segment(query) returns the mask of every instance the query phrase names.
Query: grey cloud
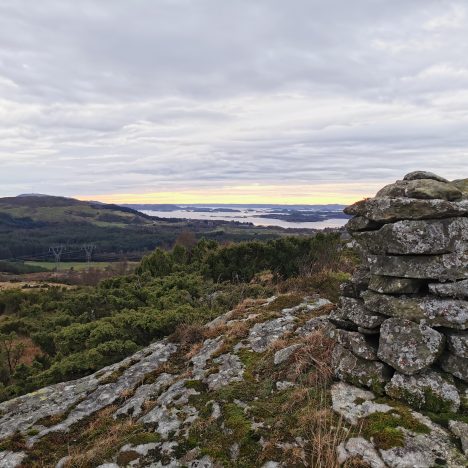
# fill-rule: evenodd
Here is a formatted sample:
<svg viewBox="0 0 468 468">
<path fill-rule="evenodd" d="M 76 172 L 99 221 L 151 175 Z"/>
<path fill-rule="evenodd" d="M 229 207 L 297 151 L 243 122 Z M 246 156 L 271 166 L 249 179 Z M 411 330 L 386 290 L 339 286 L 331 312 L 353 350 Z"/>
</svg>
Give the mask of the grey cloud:
<svg viewBox="0 0 468 468">
<path fill-rule="evenodd" d="M 405 171 L 421 168 L 433 169 L 448 177 L 459 177 L 468 166 L 468 31 L 468 5 L 462 0 L 328 0 L 269 0 L 221 2 L 217 0 L 111 0 L 74 2 L 61 0 L 3 0 L 0 11 L 0 195 L 11 195 L 21 191 L 60 192 L 64 194 L 133 192 L 248 183 L 297 183 L 387 181 L 401 176 Z"/>
</svg>

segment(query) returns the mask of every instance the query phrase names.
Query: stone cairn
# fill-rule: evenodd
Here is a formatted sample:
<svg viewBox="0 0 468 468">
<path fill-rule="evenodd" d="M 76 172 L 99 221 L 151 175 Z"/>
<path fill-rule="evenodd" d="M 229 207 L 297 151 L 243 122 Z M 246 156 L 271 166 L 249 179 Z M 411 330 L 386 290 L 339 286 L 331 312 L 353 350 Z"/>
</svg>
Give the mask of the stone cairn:
<svg viewBox="0 0 468 468">
<path fill-rule="evenodd" d="M 354 275 L 351 281 L 343 285 L 340 307 L 330 314 L 331 333 L 337 343 L 333 356 L 333 366 L 337 378 L 352 384 L 369 388 L 378 394 L 405 401 L 415 408 L 438 412 L 455 412 L 467 407 L 468 359 L 468 219 L 468 178 L 450 182 L 430 172 L 417 171 L 407 174 L 403 179 L 381 189 L 374 198 L 362 200 L 346 208 L 345 213 L 353 216 L 346 226 L 363 258 L 363 266 Z"/>
</svg>

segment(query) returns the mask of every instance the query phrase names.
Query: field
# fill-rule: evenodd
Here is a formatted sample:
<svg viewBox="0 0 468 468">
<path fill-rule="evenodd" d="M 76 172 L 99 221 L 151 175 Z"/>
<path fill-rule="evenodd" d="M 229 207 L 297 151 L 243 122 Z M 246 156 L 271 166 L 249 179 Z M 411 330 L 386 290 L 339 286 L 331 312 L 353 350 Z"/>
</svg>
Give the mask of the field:
<svg viewBox="0 0 468 468">
<path fill-rule="evenodd" d="M 116 262 L 90 262 L 89 265 L 85 262 L 75 262 L 71 261 L 69 262 L 61 262 L 59 269 L 62 270 L 68 270 L 73 269 L 79 271 L 86 270 L 88 267 L 98 269 L 104 269 L 110 266 Z M 27 265 L 40 267 L 51 271 L 55 271 L 55 262 L 39 261 L 28 261 L 23 263 Z"/>
</svg>

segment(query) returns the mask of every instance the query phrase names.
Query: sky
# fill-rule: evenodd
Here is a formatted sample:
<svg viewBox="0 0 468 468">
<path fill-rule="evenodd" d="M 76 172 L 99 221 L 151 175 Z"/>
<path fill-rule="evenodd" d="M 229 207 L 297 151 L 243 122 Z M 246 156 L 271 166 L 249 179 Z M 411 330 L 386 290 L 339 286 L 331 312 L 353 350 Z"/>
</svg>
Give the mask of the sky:
<svg viewBox="0 0 468 468">
<path fill-rule="evenodd" d="M 468 1 L 462 0 L 143 0 L 0 0 L 0 197 L 26 193 L 42 193 L 113 202 L 184 203 L 346 203 L 374 194 L 379 188 L 413 170 L 430 170 L 450 179 L 468 177 Z"/>
</svg>

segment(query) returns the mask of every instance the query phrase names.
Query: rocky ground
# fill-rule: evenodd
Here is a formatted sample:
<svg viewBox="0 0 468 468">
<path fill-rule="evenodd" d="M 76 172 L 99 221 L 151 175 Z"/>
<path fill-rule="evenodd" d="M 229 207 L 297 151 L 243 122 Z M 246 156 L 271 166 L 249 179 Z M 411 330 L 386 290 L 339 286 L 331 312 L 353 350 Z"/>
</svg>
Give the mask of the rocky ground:
<svg viewBox="0 0 468 468">
<path fill-rule="evenodd" d="M 437 419 L 411 410 L 408 406 L 342 382 L 334 383 L 331 362 L 334 341 L 329 337 L 337 331 L 327 318 L 334 305 L 324 299 L 291 294 L 262 300 L 247 301 L 204 327 L 191 326 L 181 327 L 171 339 L 157 342 L 121 362 L 82 379 L 55 385 L 1 404 L 0 409 L 0 466 L 105 467 L 269 467 L 311 466 L 386 467 L 467 466 L 463 452 L 468 450 L 463 418 L 452 415 Z"/>
</svg>

